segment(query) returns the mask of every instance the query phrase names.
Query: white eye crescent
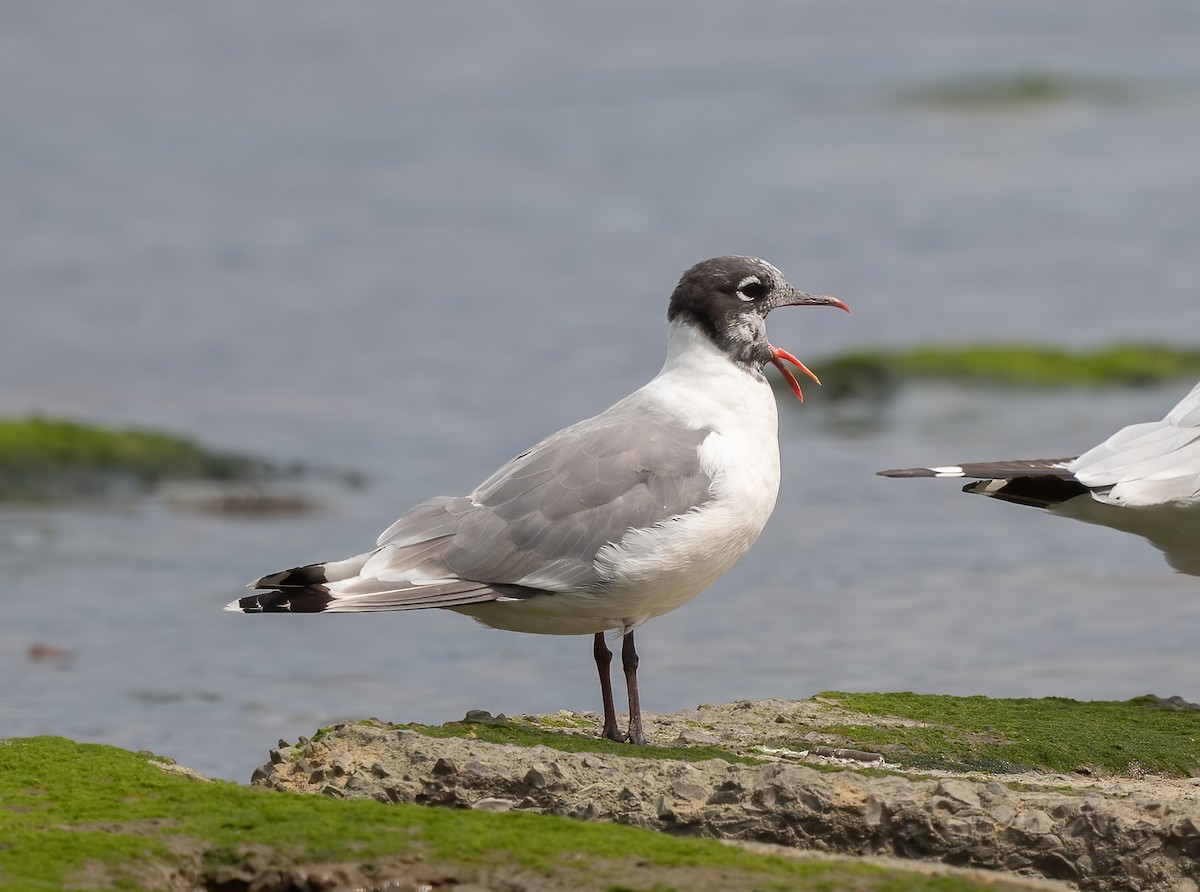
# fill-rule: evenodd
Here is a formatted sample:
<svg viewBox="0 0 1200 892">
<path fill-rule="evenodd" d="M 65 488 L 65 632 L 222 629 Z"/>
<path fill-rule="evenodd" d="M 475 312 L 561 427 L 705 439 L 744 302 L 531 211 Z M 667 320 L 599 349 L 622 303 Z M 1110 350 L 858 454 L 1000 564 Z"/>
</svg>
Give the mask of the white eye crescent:
<svg viewBox="0 0 1200 892">
<path fill-rule="evenodd" d="M 763 296 L 768 290 L 758 276 L 750 275 L 742 279 L 737 286 L 737 294 L 740 300 L 749 302 Z"/>
</svg>

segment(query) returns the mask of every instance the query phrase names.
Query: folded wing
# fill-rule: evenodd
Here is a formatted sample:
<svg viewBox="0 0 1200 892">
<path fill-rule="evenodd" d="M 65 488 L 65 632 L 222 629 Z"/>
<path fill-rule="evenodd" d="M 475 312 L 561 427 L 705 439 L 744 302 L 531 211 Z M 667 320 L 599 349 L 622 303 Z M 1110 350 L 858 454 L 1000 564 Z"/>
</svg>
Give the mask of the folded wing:
<svg viewBox="0 0 1200 892">
<path fill-rule="evenodd" d="M 376 550 L 341 561 L 310 565 L 265 576 L 252 585 L 264 591 L 230 604 L 230 609 L 246 611 L 349 612 L 451 607 L 497 600 L 511 600 L 602 585 L 595 563 L 596 553 L 608 543 L 620 541 L 630 530 L 648 527 L 697 508 L 708 500 L 711 478 L 700 466 L 698 451 L 709 430 L 683 430 L 648 410 L 618 406 L 614 410 L 564 429 L 507 463 L 469 496 L 433 498 L 411 509 L 379 537 Z"/>
</svg>

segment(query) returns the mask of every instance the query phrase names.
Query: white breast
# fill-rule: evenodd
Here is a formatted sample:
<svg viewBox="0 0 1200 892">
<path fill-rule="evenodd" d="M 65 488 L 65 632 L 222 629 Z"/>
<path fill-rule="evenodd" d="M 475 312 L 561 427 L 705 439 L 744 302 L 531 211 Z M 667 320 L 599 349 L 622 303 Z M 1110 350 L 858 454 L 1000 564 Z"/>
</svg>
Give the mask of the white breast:
<svg viewBox="0 0 1200 892">
<path fill-rule="evenodd" d="M 643 396 L 659 403 L 685 425 L 706 427 L 712 431 L 700 447 L 701 466 L 712 479 L 711 501 L 689 513 L 645 530 L 631 531 L 621 542 L 603 549 L 597 559 L 603 576 L 617 586 L 659 588 L 655 601 L 668 606 L 649 613 L 658 616 L 699 592 L 731 567 L 757 539 L 774 508 L 780 477 L 777 410 L 774 396 L 765 379 L 734 366 L 705 339 L 697 339 L 674 364 L 670 358 L 661 375 L 643 389 Z M 664 597 L 661 589 L 669 583 L 674 598 Z"/>
</svg>

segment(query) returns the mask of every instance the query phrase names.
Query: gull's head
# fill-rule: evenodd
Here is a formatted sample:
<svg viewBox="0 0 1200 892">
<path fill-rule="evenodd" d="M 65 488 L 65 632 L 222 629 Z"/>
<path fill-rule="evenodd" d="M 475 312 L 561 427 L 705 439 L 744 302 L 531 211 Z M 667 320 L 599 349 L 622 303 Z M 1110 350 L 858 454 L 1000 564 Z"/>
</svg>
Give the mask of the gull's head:
<svg viewBox="0 0 1200 892">
<path fill-rule="evenodd" d="M 803 399 L 798 383 L 782 361 L 791 362 L 815 380 L 816 376 L 790 354 L 769 344 L 766 333 L 766 316 L 773 309 L 788 306 L 833 306 L 849 312 L 849 308 L 836 298 L 799 291 L 793 287 L 776 267 L 760 258 L 741 256 L 724 256 L 704 261 L 690 268 L 683 274 L 670 299 L 668 317 L 671 322 L 693 325 L 705 335 L 735 363 L 758 370 L 766 363 L 771 363 L 781 370 L 799 399 Z"/>
</svg>

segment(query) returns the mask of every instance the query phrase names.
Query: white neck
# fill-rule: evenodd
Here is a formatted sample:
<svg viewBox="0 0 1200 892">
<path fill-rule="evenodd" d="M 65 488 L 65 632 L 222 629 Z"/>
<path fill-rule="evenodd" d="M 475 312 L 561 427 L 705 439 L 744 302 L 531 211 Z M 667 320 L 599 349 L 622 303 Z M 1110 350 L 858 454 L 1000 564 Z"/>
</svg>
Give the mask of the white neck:
<svg viewBox="0 0 1200 892">
<path fill-rule="evenodd" d="M 736 363 L 693 323 L 672 321 L 668 323 L 667 354 L 660 376 L 671 372 L 682 371 L 686 373 L 707 376 L 712 374 L 723 365 L 755 380 L 766 381 L 760 369 L 756 368 L 748 369 Z"/>
<path fill-rule="evenodd" d="M 668 345 L 666 361 L 658 375 L 628 399 L 652 401 L 662 411 L 670 412 L 690 427 L 708 427 L 714 430 L 729 431 L 744 428 L 762 431 L 773 443 L 777 426 L 777 412 L 774 394 L 761 370 L 748 370 L 734 363 L 702 332 L 692 324 L 671 322 L 668 328 Z"/>
</svg>

